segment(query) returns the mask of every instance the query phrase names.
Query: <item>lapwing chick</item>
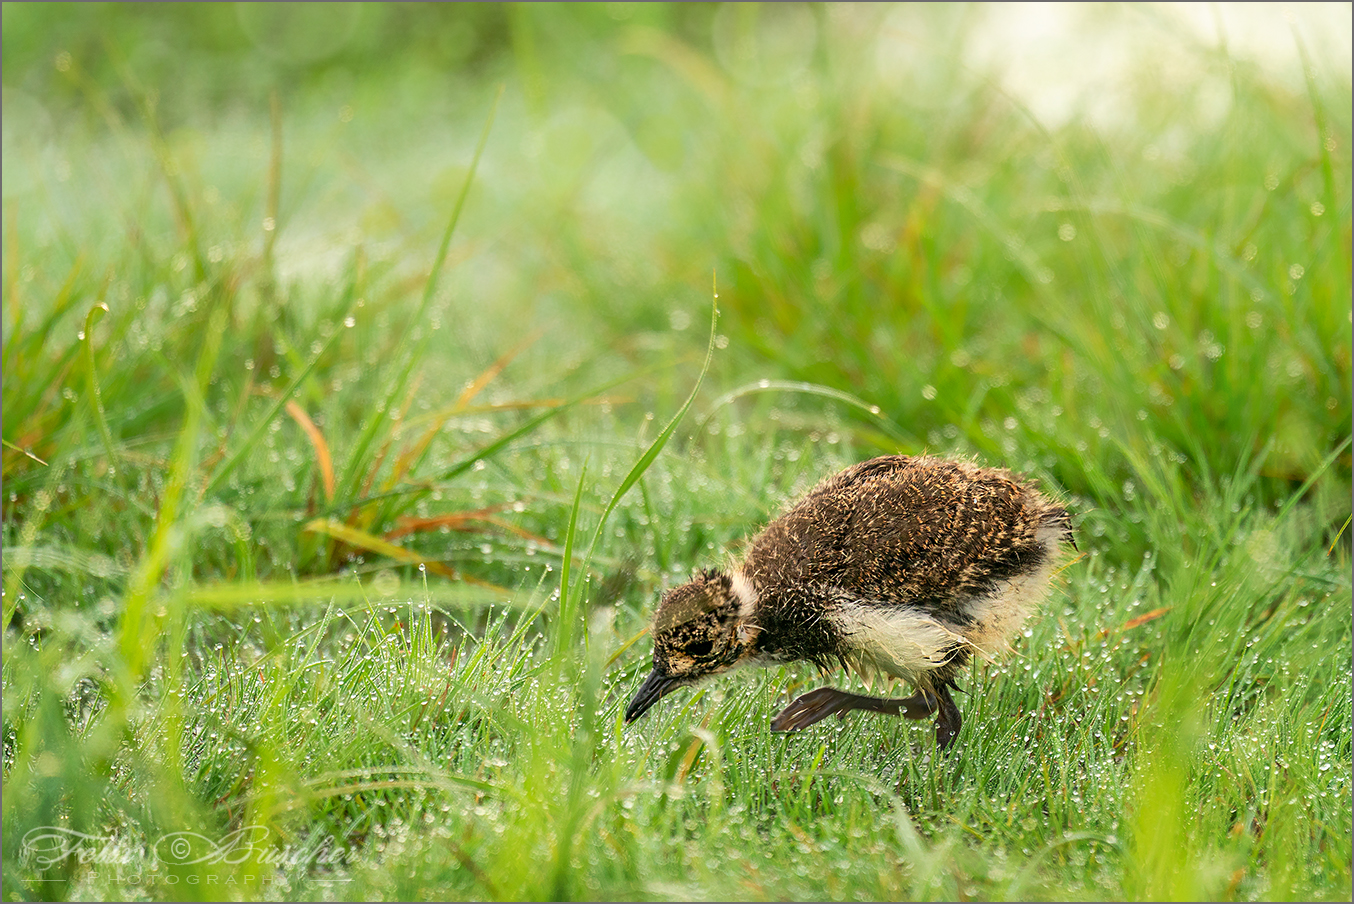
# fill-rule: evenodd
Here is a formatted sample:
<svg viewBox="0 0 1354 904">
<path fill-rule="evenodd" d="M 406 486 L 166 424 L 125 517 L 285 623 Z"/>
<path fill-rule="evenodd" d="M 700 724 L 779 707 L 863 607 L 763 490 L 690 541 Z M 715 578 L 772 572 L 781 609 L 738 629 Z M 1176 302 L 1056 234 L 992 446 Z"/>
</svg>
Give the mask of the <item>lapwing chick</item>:
<svg viewBox="0 0 1354 904">
<path fill-rule="evenodd" d="M 954 741 L 962 721 L 951 693 L 958 675 L 974 654 L 991 657 L 1002 651 L 1045 595 L 1064 540 L 1075 546 L 1068 512 L 1013 472 L 931 457 L 884 456 L 860 463 L 822 482 L 752 539 L 743 561 L 725 570 L 706 570 L 663 595 L 654 623 L 653 669 L 626 709 L 626 722 L 634 721 L 667 693 L 745 664 L 766 666 L 806 659 L 826 671 L 838 664 L 868 679 L 878 676 L 907 680 L 917 692 L 902 699 L 875 698 L 822 686 L 799 697 L 771 721 L 772 731 L 798 731 L 831 715 L 863 710 L 920 719 L 936 715 L 936 741 L 942 751 Z"/>
</svg>

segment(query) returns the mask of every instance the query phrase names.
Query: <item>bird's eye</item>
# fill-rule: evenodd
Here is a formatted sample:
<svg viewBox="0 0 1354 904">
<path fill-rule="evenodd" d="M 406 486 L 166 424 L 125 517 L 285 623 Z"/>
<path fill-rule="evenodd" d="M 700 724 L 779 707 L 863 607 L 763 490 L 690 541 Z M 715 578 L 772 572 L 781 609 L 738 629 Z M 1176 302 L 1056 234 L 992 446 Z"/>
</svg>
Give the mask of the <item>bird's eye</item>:
<svg viewBox="0 0 1354 904">
<path fill-rule="evenodd" d="M 701 658 L 707 656 L 712 652 L 713 644 L 709 639 L 692 643 L 686 647 L 686 652 L 694 657 Z"/>
</svg>

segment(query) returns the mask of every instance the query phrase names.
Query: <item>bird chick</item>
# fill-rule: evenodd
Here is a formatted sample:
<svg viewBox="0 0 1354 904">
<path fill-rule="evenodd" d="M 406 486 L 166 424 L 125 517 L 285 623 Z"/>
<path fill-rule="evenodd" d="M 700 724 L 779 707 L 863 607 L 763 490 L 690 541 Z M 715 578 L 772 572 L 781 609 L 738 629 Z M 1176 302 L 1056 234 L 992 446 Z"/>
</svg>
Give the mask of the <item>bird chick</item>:
<svg viewBox="0 0 1354 904">
<path fill-rule="evenodd" d="M 625 720 L 631 723 L 667 693 L 745 664 L 765 666 L 806 659 L 826 671 L 837 663 L 859 675 L 904 679 L 916 688 L 914 696 L 898 699 L 867 697 L 824 686 L 797 698 L 770 723 L 773 731 L 792 731 L 856 709 L 921 719 L 935 714 L 937 746 L 945 750 L 958 734 L 962 719 L 951 695 L 958 674 L 975 653 L 989 658 L 1001 651 L 1044 596 L 1064 539 L 1075 546 L 1068 511 L 1041 495 L 1028 481 L 1006 470 L 929 457 L 885 456 L 860 463 L 822 482 L 752 539 L 743 561 L 724 571 L 704 570 L 663 596 L 653 626 L 653 669 L 626 709 Z"/>
</svg>

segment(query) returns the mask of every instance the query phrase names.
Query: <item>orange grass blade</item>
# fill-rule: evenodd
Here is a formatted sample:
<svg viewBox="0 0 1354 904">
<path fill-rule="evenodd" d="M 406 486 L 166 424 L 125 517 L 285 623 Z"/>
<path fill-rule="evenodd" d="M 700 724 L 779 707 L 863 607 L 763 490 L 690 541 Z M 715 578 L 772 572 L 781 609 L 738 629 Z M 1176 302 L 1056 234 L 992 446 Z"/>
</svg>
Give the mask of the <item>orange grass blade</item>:
<svg viewBox="0 0 1354 904">
<path fill-rule="evenodd" d="M 466 405 L 503 371 L 511 361 L 540 338 L 545 330 L 538 330 L 516 346 L 502 355 L 468 384 L 452 405 L 441 413 L 413 446 L 407 448 L 397 459 L 388 488 L 398 482 L 417 461 L 421 460 L 432 440 L 450 418 L 464 410 Z"/>
<path fill-rule="evenodd" d="M 471 520 L 485 520 L 487 516 L 503 509 L 508 504 L 501 504 L 470 511 L 454 512 L 428 517 L 403 516 L 397 519 L 395 528 L 384 535 L 387 540 L 393 540 L 408 534 L 432 531 L 444 527 L 461 530 L 460 526 Z"/>
<path fill-rule="evenodd" d="M 1172 607 L 1167 606 L 1155 609 L 1134 618 L 1125 623 L 1121 630 L 1126 631 L 1137 627 L 1161 617 L 1170 611 Z"/>
<path fill-rule="evenodd" d="M 503 509 L 506 505 L 499 505 L 473 511 L 456 512 L 430 517 L 401 516 L 397 519 L 395 527 L 384 535 L 386 539 L 391 541 L 410 534 L 434 531 L 444 527 L 459 531 L 472 531 L 471 523 L 476 522 L 494 526 L 524 539 L 534 541 L 547 549 L 553 547 L 553 543 L 546 538 L 531 533 L 503 519 L 494 517 L 492 513 Z"/>
<path fill-rule="evenodd" d="M 487 516 L 480 520 L 485 523 L 500 527 L 506 531 L 524 539 L 534 541 L 545 550 L 555 549 L 554 543 L 547 538 L 533 534 L 503 519 L 492 516 Z"/>
<path fill-rule="evenodd" d="M 332 502 L 335 489 L 335 480 L 331 456 L 326 442 L 321 432 L 301 406 L 294 400 L 289 400 L 285 406 L 288 413 L 306 433 L 315 452 L 317 463 L 321 472 L 326 502 Z"/>
<path fill-rule="evenodd" d="M 544 333 L 544 329 L 539 329 L 516 346 L 498 358 L 466 387 L 454 403 L 453 408 L 459 410 L 481 392 L 483 388 L 501 373 L 512 360 L 540 339 Z"/>
<path fill-rule="evenodd" d="M 395 428 L 391 430 L 390 436 L 382 450 L 382 459 L 388 447 L 399 434 L 400 428 L 415 399 L 422 380 L 422 374 L 418 374 L 414 379 L 398 411 Z M 382 483 L 382 489 L 388 490 L 397 484 L 404 476 L 404 460 L 405 456 L 402 452 L 397 458 L 390 474 Z M 377 471 L 374 467 L 368 477 L 365 485 L 370 486 L 373 482 Z"/>
</svg>

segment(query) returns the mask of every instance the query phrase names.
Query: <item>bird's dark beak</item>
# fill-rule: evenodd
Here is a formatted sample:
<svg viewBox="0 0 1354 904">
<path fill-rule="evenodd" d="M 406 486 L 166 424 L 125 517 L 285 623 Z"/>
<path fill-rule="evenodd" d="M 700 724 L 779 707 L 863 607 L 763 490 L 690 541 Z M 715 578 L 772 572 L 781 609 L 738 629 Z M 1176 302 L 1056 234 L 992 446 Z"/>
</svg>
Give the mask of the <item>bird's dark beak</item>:
<svg viewBox="0 0 1354 904">
<path fill-rule="evenodd" d="M 629 724 L 638 718 L 663 696 L 683 684 L 681 680 L 673 677 L 661 674 L 656 669 L 646 678 L 627 708 L 625 715 L 625 722 Z"/>
</svg>

